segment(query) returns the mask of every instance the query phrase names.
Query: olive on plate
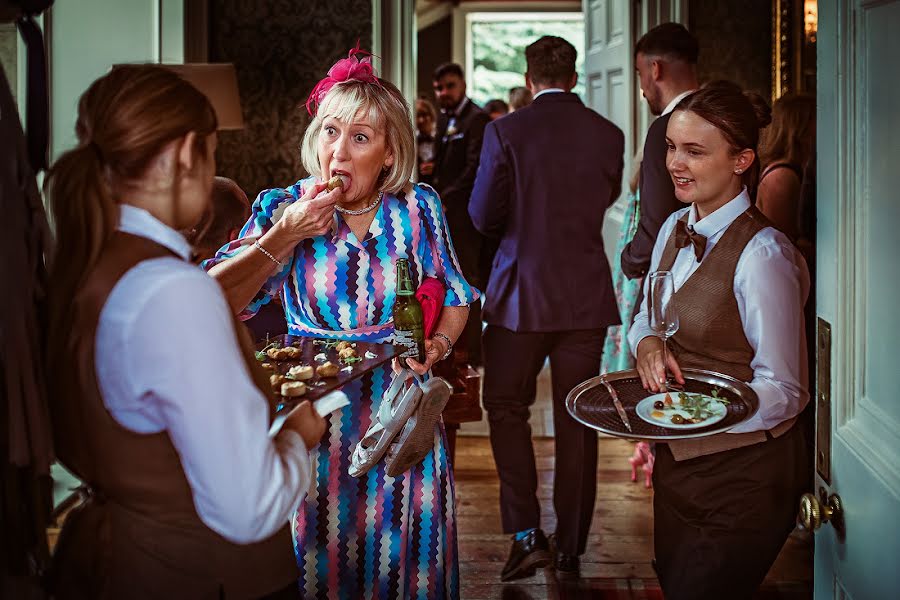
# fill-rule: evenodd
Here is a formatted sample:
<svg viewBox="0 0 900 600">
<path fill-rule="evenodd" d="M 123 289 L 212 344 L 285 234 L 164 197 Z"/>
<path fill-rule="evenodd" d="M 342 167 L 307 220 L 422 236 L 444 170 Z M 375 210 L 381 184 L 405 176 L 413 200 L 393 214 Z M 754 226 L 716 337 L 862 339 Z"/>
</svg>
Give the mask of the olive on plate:
<svg viewBox="0 0 900 600">
<path fill-rule="evenodd" d="M 676 414 L 671 417 L 671 422 L 674 424 L 683 424 L 685 423 L 685 419 L 680 414 Z"/>
<path fill-rule="evenodd" d="M 661 400 L 656 400 L 653 405 L 654 409 L 661 410 L 665 408 L 665 403 Z"/>
</svg>

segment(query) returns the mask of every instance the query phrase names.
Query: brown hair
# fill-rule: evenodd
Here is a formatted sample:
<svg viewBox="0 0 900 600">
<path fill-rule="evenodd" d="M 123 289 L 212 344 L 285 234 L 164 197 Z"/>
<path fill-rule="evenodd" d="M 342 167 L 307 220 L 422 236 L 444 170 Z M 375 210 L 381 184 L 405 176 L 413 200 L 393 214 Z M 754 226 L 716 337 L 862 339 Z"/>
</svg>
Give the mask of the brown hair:
<svg viewBox="0 0 900 600">
<path fill-rule="evenodd" d="M 775 102 L 772 112 L 772 123 L 763 133 L 760 145 L 760 161 L 764 167 L 776 161 L 783 161 L 803 168 L 812 153 L 812 139 L 811 132 L 815 122 L 816 109 L 814 97 L 806 94 L 787 94 Z"/>
<path fill-rule="evenodd" d="M 635 57 L 639 53 L 649 56 L 653 56 L 672 61 L 679 61 L 693 65 L 697 64 L 699 52 L 699 45 L 697 40 L 682 24 L 667 22 L 652 28 L 639 39 L 635 47 Z"/>
<path fill-rule="evenodd" d="M 574 46 L 563 38 L 555 36 L 544 36 L 526 47 L 525 52 L 528 74 L 532 82 L 539 85 L 558 85 L 563 86 L 568 84 L 575 72 L 577 52 Z"/>
<path fill-rule="evenodd" d="M 528 88 L 521 86 L 510 88 L 509 93 L 509 102 L 510 110 L 513 111 L 520 109 L 530 104 L 533 100 L 532 93 Z"/>
<path fill-rule="evenodd" d="M 49 298 L 51 331 L 64 320 L 68 307 L 93 267 L 118 224 L 118 211 L 112 190 L 138 180 L 167 144 L 193 131 L 197 133 L 196 150 L 205 156 L 205 137 L 215 132 L 217 123 L 215 113 L 206 97 L 174 72 L 156 65 L 128 65 L 115 68 L 109 73 L 93 82 L 79 100 L 76 130 L 79 145 L 61 155 L 48 172 L 45 188 L 57 240 L 56 255 L 51 265 Z"/>
<path fill-rule="evenodd" d="M 216 250 L 232 240 L 230 236 L 235 230 L 239 231 L 252 215 L 251 204 L 243 189 L 234 181 L 225 177 L 216 177 L 213 184 L 211 196 L 211 202 L 199 223 L 192 229 L 185 233 L 185 237 L 199 255 L 194 258 L 196 262 L 210 258 L 214 255 Z"/>
<path fill-rule="evenodd" d="M 707 121 L 719 129 L 735 153 L 748 149 L 757 152 L 761 128 L 767 126 L 771 120 L 771 111 L 762 97 L 753 92 L 744 92 L 736 83 L 722 80 L 711 83 L 681 100 L 676 107 L 675 111 L 690 111 Z M 747 186 L 751 198 L 755 198 L 756 187 L 758 182 L 760 165 L 758 156 L 755 156 L 753 162 L 741 176 L 743 185 Z"/>
</svg>

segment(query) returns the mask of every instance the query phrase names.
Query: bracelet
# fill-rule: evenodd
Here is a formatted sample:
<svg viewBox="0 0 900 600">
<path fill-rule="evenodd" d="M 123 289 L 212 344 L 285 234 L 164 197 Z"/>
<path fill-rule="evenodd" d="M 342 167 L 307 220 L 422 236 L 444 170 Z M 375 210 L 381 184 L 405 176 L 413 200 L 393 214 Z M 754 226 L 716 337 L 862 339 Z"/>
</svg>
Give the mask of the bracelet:
<svg viewBox="0 0 900 600">
<path fill-rule="evenodd" d="M 272 254 L 268 251 L 260 244 L 258 240 L 254 241 L 254 245 L 259 251 L 276 264 L 281 268 L 285 265 L 280 261 Z"/>
<path fill-rule="evenodd" d="M 450 356 L 452 352 L 453 348 L 453 343 L 447 335 L 443 333 L 439 332 L 435 332 L 432 336 L 432 338 L 440 338 L 447 343 L 447 349 L 443 356 L 442 356 L 437 360 L 444 360 Z"/>
</svg>

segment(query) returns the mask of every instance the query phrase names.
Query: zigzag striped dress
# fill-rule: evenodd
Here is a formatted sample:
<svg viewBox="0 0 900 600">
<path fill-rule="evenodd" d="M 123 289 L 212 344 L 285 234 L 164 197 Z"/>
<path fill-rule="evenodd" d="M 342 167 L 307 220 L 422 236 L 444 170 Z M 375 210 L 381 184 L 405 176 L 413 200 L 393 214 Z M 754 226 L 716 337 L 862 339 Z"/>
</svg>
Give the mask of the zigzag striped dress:
<svg viewBox="0 0 900 600">
<path fill-rule="evenodd" d="M 292 521 L 295 550 L 301 573 L 299 585 L 306 598 L 375 599 L 416 598 L 426 599 L 459 598 L 458 569 L 453 479 L 445 449 L 443 425 L 435 429 L 434 449 L 423 462 L 398 478 L 387 477 L 383 460 L 358 480 L 347 474 L 354 447 L 367 430 L 390 383 L 391 371 L 388 365 L 344 387 L 351 404 L 329 416 L 327 431 L 318 448 L 316 483 Z M 278 293 L 282 298 L 291 335 L 336 337 L 353 341 L 389 342 L 392 336 L 391 311 L 395 296 L 395 259 L 409 258 L 413 280 L 420 283 L 424 277 L 437 277 L 446 287 L 445 307 L 471 304 L 480 294 L 464 280 L 450 239 L 439 198 L 431 187 L 411 184 L 397 195 L 385 194 L 366 237 L 360 242 L 337 213 L 335 219 L 335 233 L 303 241 L 283 269 L 268 280 L 243 315 L 248 318 Z M 263 191 L 254 202 L 252 215 L 236 241 L 222 248 L 206 267 L 233 256 L 248 247 L 277 221 L 286 206 L 298 199 L 315 180 L 307 178 L 288 188 Z"/>
</svg>

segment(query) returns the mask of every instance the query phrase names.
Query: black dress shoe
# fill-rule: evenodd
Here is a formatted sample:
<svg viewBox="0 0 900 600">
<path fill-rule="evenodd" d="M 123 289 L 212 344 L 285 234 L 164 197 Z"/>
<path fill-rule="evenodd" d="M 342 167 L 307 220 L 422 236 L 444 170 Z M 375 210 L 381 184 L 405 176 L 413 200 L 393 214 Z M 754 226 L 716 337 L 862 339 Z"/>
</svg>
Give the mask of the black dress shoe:
<svg viewBox="0 0 900 600">
<path fill-rule="evenodd" d="M 576 579 L 580 578 L 580 560 L 578 556 L 558 552 L 554 559 L 554 563 L 556 574 L 558 579 Z"/>
<path fill-rule="evenodd" d="M 553 558 L 553 563 L 558 579 L 562 579 L 567 580 L 580 578 L 580 558 L 576 555 L 571 555 L 558 551 L 556 535 L 555 533 L 549 537 L 549 541 Z"/>
<path fill-rule="evenodd" d="M 501 581 L 508 581 L 533 575 L 537 568 L 543 568 L 551 562 L 551 556 L 547 539 L 540 529 L 535 529 L 522 539 L 517 541 L 513 535 L 513 541 L 508 559 L 501 573 Z"/>
</svg>

